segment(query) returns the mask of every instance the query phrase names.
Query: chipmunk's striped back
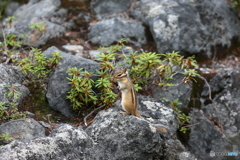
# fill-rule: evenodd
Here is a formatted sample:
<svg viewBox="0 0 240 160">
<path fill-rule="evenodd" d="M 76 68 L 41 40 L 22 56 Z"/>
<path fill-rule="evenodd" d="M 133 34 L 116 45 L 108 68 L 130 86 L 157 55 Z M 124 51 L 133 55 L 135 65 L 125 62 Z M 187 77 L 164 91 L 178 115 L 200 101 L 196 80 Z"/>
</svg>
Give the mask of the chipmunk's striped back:
<svg viewBox="0 0 240 160">
<path fill-rule="evenodd" d="M 122 94 L 122 99 L 121 103 L 123 108 L 126 112 L 122 112 L 120 113 L 128 114 L 132 114 L 136 116 L 141 117 L 137 109 L 137 97 L 136 92 L 129 75 L 126 69 L 122 69 L 117 71 L 114 73 L 114 79 L 118 82 L 119 88 Z"/>
</svg>

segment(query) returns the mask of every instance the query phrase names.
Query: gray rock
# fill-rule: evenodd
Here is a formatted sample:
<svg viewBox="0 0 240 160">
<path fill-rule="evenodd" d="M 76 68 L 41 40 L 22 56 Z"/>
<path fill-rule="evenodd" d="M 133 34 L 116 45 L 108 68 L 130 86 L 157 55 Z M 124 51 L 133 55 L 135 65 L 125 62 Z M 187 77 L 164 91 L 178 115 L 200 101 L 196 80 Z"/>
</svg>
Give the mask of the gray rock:
<svg viewBox="0 0 240 160">
<path fill-rule="evenodd" d="M 217 155 L 217 159 L 221 160 L 234 159 L 234 157 L 226 157 L 228 152 L 232 152 L 237 151 L 240 149 L 239 144 L 237 141 L 233 142 L 229 141 L 229 138 L 225 137 L 224 133 L 221 130 L 220 126 L 211 121 L 210 122 L 211 117 L 204 116 L 201 111 L 195 109 L 190 113 L 191 119 L 191 124 L 194 124 L 191 128 L 190 137 L 188 142 L 189 148 L 191 153 L 195 154 L 196 157 L 200 159 L 209 159 L 211 158 L 210 153 Z M 239 136 L 238 134 L 237 138 L 239 141 Z M 221 156 L 221 154 L 223 154 L 226 156 Z"/>
<path fill-rule="evenodd" d="M 7 25 L 5 25 L 4 31 L 6 35 L 9 34 L 15 34 L 19 36 L 19 40 L 27 45 L 37 47 L 41 45 L 44 45 L 49 39 L 54 38 L 60 37 L 65 32 L 66 28 L 71 26 L 73 25 L 69 23 L 65 23 L 67 13 L 67 9 L 59 9 L 61 2 L 60 0 L 41 0 L 43 1 L 30 0 L 28 4 L 23 5 L 16 10 L 13 15 L 16 19 L 16 21 L 13 21 L 11 27 L 7 27 Z M 31 29 L 30 26 L 35 23 L 40 23 L 40 24 L 44 31 L 40 31 L 35 28 Z M 23 34 L 27 35 L 27 36 L 23 38 L 22 36 Z"/>
<path fill-rule="evenodd" d="M 91 1 L 91 7 L 92 13 L 94 13 L 98 19 L 101 19 L 107 16 L 114 14 L 120 13 L 127 12 L 127 11 L 130 6 L 135 0 L 120 0 L 122 1 L 116 0 L 98 0 L 96 1 Z"/>
<path fill-rule="evenodd" d="M 149 27 L 156 44 L 158 51 L 164 53 L 174 51 L 180 51 L 184 54 L 192 53 L 190 54 L 202 52 L 206 54 L 203 55 L 211 56 L 211 48 L 216 45 L 227 46 L 229 47 L 231 44 L 231 40 L 235 37 L 239 38 L 240 32 L 240 22 L 236 14 L 235 14 L 226 0 L 211 0 L 213 1 L 205 0 L 198 1 L 196 0 L 192 1 L 188 0 L 141 0 L 136 3 L 132 9 L 130 13 L 133 17 L 146 23 Z"/>
<path fill-rule="evenodd" d="M 185 151 L 183 152 L 182 152 L 179 154 L 178 155 L 179 160 L 197 160 L 197 158 L 195 157 L 196 156 L 191 153 L 186 151 Z"/>
<path fill-rule="evenodd" d="M 61 46 L 66 50 L 70 52 L 76 52 L 74 53 L 80 52 L 80 54 L 83 50 L 83 46 L 79 45 L 72 45 L 69 44 Z"/>
<path fill-rule="evenodd" d="M 27 96 L 30 92 L 27 87 L 26 87 L 23 85 L 22 84 L 25 78 L 21 71 L 20 72 L 20 67 L 9 65 L 0 64 L 0 101 L 8 103 L 9 102 L 14 102 L 18 104 L 22 101 L 23 98 Z M 7 93 L 8 93 L 13 90 L 19 91 L 19 94 L 17 93 L 19 96 L 14 98 L 12 97 L 7 97 Z M 12 85 L 15 88 L 13 89 L 11 88 Z"/>
<path fill-rule="evenodd" d="M 188 143 L 192 151 L 195 155 L 201 159 L 210 159 L 210 153 L 217 155 L 224 152 L 226 154 L 230 152 L 240 151 L 240 131 L 240 116 L 239 118 L 240 110 L 240 102 L 239 98 L 240 90 L 239 86 L 240 78 L 238 69 L 235 68 L 234 71 L 230 70 L 219 72 L 216 76 L 211 79 L 209 83 L 212 89 L 213 100 L 211 103 L 209 100 L 202 98 L 202 103 L 201 110 L 194 109 L 190 114 L 191 118 L 191 124 L 194 124 L 191 130 L 189 142 Z M 202 94 L 204 97 L 208 97 L 209 92 L 206 85 Z M 219 159 L 227 159 L 224 157 L 219 157 Z M 233 159 L 230 156 L 229 159 Z"/>
<path fill-rule="evenodd" d="M 4 14 L 7 18 L 8 17 L 13 16 L 13 14 L 17 9 L 20 5 L 18 2 L 10 2 L 5 9 Z"/>
<path fill-rule="evenodd" d="M 114 108 L 99 112 L 95 118 L 93 122 L 86 130 L 88 134 L 94 141 L 96 145 L 93 146 L 93 151 L 89 158 L 93 159 L 97 157 L 97 159 L 137 159 L 141 160 L 150 159 L 177 159 L 179 153 L 180 153 L 186 150 L 177 139 L 175 133 L 178 127 L 178 122 L 174 113 L 171 107 L 168 107 L 161 103 L 150 101 L 154 99 L 143 97 L 141 97 L 139 108 L 139 110 L 143 118 L 139 118 L 132 115 L 128 115 L 120 114 L 118 109 Z M 152 126 L 160 126 L 168 129 L 168 133 L 162 133 Z M 167 141 L 167 139 L 171 139 L 171 141 Z"/>
<path fill-rule="evenodd" d="M 14 141 L 7 145 L 0 148 L 0 157 L 7 160 L 20 159 L 60 159 L 84 159 L 88 160 L 97 159 L 137 159 L 141 160 L 152 159 L 166 159 L 187 160 L 195 157 L 187 151 L 177 138 L 175 133 L 178 125 L 175 114 L 171 108 L 161 103 L 150 101 L 154 99 L 143 97 L 141 97 L 139 109 L 142 115 L 142 119 L 131 115 L 120 114 L 118 108 L 111 108 L 107 110 L 99 112 L 93 121 L 93 122 L 84 132 L 81 127 L 75 128 L 66 124 L 59 127 L 54 130 L 49 137 L 42 137 L 23 142 L 18 141 Z M 167 133 L 162 133 L 152 126 L 152 121 L 151 119 L 167 128 L 169 132 Z"/>
<path fill-rule="evenodd" d="M 233 70 L 228 70 L 221 72 L 223 71 L 218 72 L 210 81 L 209 84 L 211 88 L 212 95 L 214 96 L 215 94 L 223 91 L 224 90 L 229 88 L 233 85 L 234 79 L 233 75 L 237 73 L 236 72 L 238 72 L 238 69 L 236 69 L 235 72 Z M 205 97 L 209 96 L 209 90 L 207 85 L 204 85 L 204 89 L 201 95 Z M 236 81 L 235 83 L 237 83 Z M 211 97 L 213 98 L 215 97 Z"/>
<path fill-rule="evenodd" d="M 168 129 L 169 133 L 175 133 L 175 132 L 179 127 L 179 122 L 172 108 L 173 107 L 170 107 L 169 103 L 161 102 L 157 101 L 156 99 L 143 96 L 138 96 L 138 101 L 139 105 L 138 106 L 140 114 L 148 121 L 153 125 L 156 126 L 162 126 L 167 129 Z"/>
<path fill-rule="evenodd" d="M 118 113 L 118 111 L 113 109 L 109 109 L 106 111 L 102 111 L 99 113 L 90 127 L 88 127 L 86 131 L 90 137 L 92 137 L 96 144 L 93 149 L 95 152 L 90 155 L 89 159 L 94 159 L 94 157 L 98 157 L 98 159 L 151 159 L 154 157 L 159 157 L 163 156 L 163 152 L 162 147 L 164 143 L 160 133 L 146 121 L 140 119 L 136 117 L 131 115 L 131 116 Z"/>
<path fill-rule="evenodd" d="M 190 102 L 190 99 L 192 91 L 192 87 L 185 83 L 180 84 L 182 81 L 184 77 L 184 75 L 180 74 L 178 74 L 174 76 L 172 80 L 170 80 L 170 83 L 173 83 L 175 86 L 170 87 L 166 86 L 162 87 L 158 86 L 156 87 L 152 90 L 153 94 L 153 97 L 158 100 L 164 98 L 170 101 L 173 101 L 177 99 L 183 104 L 181 105 L 179 105 L 178 108 L 182 108 L 182 109 L 187 107 L 189 102 Z"/>
<path fill-rule="evenodd" d="M 90 58 L 93 59 L 97 59 L 101 57 L 99 56 L 102 52 L 99 50 L 90 50 L 89 53 L 88 53 Z"/>
<path fill-rule="evenodd" d="M 1 125 L 0 126 L 0 135 L 5 134 L 9 134 L 11 139 L 13 140 L 17 139 L 21 139 L 21 140 L 25 139 L 25 140 L 34 138 L 35 137 L 41 137 L 45 136 L 45 129 L 37 122 L 34 119 L 30 118 L 28 119 L 19 119 L 11 121 L 8 122 Z"/>
<path fill-rule="evenodd" d="M 77 129 L 69 125 L 65 124 L 54 130 L 49 137 L 43 137 L 24 142 L 18 141 L 14 141 L 11 143 L 0 148 L 0 158 L 7 160 L 13 160 L 17 159 L 21 160 L 26 159 L 35 159 L 56 160 L 69 159 L 73 160 L 86 159 L 85 150 L 87 148 L 91 148 L 92 144 L 91 140 L 85 132 L 79 129 Z"/>
<path fill-rule="evenodd" d="M 141 22 L 135 20 L 129 19 L 118 18 L 114 17 L 116 18 L 112 18 L 100 21 L 91 25 L 90 30 L 88 34 L 88 38 L 92 43 L 101 45 L 102 46 L 108 46 L 115 42 L 116 42 L 123 38 L 126 38 L 127 42 L 132 43 L 138 46 L 142 44 L 146 43 L 145 33 L 145 29 L 142 24 Z"/>
<path fill-rule="evenodd" d="M 76 56 L 62 52 L 58 48 L 54 47 L 49 48 L 43 52 L 47 57 L 51 57 L 51 53 L 55 51 L 59 51 L 61 56 L 63 57 L 63 59 L 60 63 L 60 64 L 50 76 L 49 82 L 48 85 L 48 90 L 46 96 L 48 100 L 50 107 L 60 112 L 64 115 L 69 117 L 74 115 L 70 102 L 66 99 L 67 93 L 69 90 L 70 92 L 70 87 L 68 79 L 67 80 L 68 75 L 67 71 L 69 67 L 72 67 L 83 68 L 88 71 L 93 72 L 99 68 L 99 64 L 97 62 L 77 56 L 76 54 Z"/>
</svg>

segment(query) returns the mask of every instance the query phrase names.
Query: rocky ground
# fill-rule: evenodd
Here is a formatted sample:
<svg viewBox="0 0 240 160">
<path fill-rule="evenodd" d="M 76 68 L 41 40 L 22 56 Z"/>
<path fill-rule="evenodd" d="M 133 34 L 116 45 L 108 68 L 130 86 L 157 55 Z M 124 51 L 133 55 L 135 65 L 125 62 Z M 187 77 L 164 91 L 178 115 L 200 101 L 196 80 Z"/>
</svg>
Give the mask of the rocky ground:
<svg viewBox="0 0 240 160">
<path fill-rule="evenodd" d="M 76 127 L 65 123 L 57 124 L 55 128 L 46 122 L 41 122 L 31 118 L 14 120 L 0 125 L 0 135 L 6 133 L 10 134 L 13 141 L 5 146 L 0 147 L 0 157 L 4 159 L 118 159 L 177 159 L 181 160 L 204 159 L 233 159 L 238 157 L 229 157 L 227 152 L 240 152 L 239 114 L 240 110 L 239 96 L 239 45 L 230 51 L 231 55 L 221 60 L 213 60 L 210 65 L 205 58 L 218 58 L 224 54 L 218 50 L 225 50 L 232 47 L 234 40 L 239 39 L 240 33 L 240 22 L 238 17 L 226 0 L 199 1 L 179 0 L 147 0 L 131 1 L 101 0 L 89 2 L 91 11 L 74 14 L 63 6 L 69 2 L 57 0 L 31 0 L 26 4 L 10 3 L 6 10 L 6 15 L 17 17 L 10 27 L 5 19 L 0 22 L 4 34 L 29 35 L 20 39 L 28 47 L 41 47 L 45 56 L 49 57 L 53 51 L 59 51 L 63 59 L 51 75 L 48 80 L 46 97 L 51 108 L 70 118 L 75 114 L 65 96 L 70 88 L 67 79 L 67 67 L 74 67 L 83 68 L 89 71 L 97 70 L 100 66 L 94 59 L 100 52 L 95 46 L 108 46 L 125 37 L 128 43 L 133 49 L 138 49 L 148 44 L 151 39 L 157 52 L 165 53 L 175 50 L 187 56 L 194 55 L 203 59 L 199 71 L 210 82 L 203 85 L 196 85 L 192 88 L 186 84 L 171 88 L 165 88 L 165 92 L 160 86 L 154 89 L 152 98 L 145 96 L 139 96 L 139 108 L 142 118 L 119 114 L 120 106 L 119 100 L 115 103 L 115 107 L 101 111 L 97 114 L 90 126 L 86 127 L 80 126 Z M 24 84 L 25 78 L 17 66 L 7 63 L 8 57 L 0 51 L 0 97 L 2 102 L 8 102 L 12 100 L 5 95 L 11 89 L 5 86 L 11 86 L 22 85 L 16 90 L 23 94 L 15 99 L 15 103 L 20 104 L 23 98 L 29 95 L 30 91 Z M 181 109 L 187 112 L 190 117 L 189 131 L 185 139 L 179 137 L 179 121 L 176 113 L 168 103 L 161 101 L 159 97 L 164 97 L 170 100 L 179 99 L 182 104 Z M 43 23 L 44 32 L 37 32 L 30 28 L 31 23 Z M 68 1 L 76 6 L 73 7 L 84 9 L 88 6 L 84 3 L 76 3 Z M 168 129 L 167 133 L 160 132 L 153 126 L 159 126 Z M 16 57 L 28 52 L 27 48 L 15 53 Z M 59 42 L 57 46 L 51 45 L 53 41 Z"/>
</svg>

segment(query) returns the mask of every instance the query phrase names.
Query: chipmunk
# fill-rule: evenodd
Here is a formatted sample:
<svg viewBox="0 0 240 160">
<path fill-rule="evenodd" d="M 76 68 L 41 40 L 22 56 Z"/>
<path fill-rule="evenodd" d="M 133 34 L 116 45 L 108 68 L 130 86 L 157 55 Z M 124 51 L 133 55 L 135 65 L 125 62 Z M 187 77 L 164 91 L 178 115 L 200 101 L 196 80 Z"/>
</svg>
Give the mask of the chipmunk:
<svg viewBox="0 0 240 160">
<path fill-rule="evenodd" d="M 114 74 L 114 80 L 118 82 L 119 90 L 120 90 L 122 94 L 122 98 L 121 103 L 122 107 L 125 111 L 126 112 L 121 112 L 119 113 L 126 114 L 133 114 L 134 116 L 141 117 L 141 116 L 138 110 L 137 109 L 138 101 L 135 89 L 130 77 L 127 71 L 127 69 L 119 69 L 121 70 L 117 70 Z M 156 129 L 162 132 L 166 132 L 168 131 L 164 128 L 156 126 L 154 126 Z"/>
<path fill-rule="evenodd" d="M 137 109 L 137 97 L 135 89 L 130 78 L 126 69 L 122 69 L 117 71 L 114 73 L 114 80 L 118 81 L 119 89 L 121 91 L 122 95 L 122 99 L 121 103 L 123 108 L 125 111 L 126 112 L 121 112 L 119 113 L 128 114 L 133 114 L 134 116 L 141 117 L 141 116 Z"/>
</svg>

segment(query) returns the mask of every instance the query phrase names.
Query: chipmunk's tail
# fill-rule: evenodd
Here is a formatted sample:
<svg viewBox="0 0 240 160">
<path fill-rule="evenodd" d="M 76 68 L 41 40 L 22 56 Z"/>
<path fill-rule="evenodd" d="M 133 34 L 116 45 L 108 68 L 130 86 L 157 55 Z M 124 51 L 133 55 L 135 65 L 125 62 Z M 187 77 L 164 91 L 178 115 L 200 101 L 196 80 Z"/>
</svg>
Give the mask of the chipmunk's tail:
<svg viewBox="0 0 240 160">
<path fill-rule="evenodd" d="M 167 133 L 168 132 L 167 129 L 164 128 L 159 126 L 154 126 L 156 129 L 164 133 Z"/>
</svg>

